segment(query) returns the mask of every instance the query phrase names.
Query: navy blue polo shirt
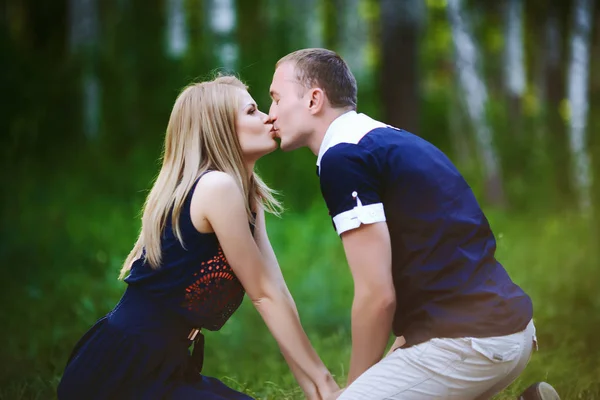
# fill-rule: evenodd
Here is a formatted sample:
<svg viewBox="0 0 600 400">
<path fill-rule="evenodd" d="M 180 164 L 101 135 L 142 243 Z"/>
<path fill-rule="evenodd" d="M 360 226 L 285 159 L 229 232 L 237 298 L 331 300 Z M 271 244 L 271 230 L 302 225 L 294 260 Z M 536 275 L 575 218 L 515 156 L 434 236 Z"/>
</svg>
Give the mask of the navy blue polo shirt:
<svg viewBox="0 0 600 400">
<path fill-rule="evenodd" d="M 495 258 L 496 242 L 489 225 L 470 187 L 449 159 L 431 143 L 411 133 L 385 125 L 362 114 L 351 111 L 334 120 L 324 138 L 317 160 L 321 189 L 338 235 L 365 224 L 387 221 L 392 249 L 392 272 L 397 301 L 392 330 L 396 336 L 405 335 L 408 347 L 434 338 L 487 337 L 506 335 L 522 331 L 532 318 L 533 309 L 530 297 L 512 281 L 504 268 Z"/>
</svg>

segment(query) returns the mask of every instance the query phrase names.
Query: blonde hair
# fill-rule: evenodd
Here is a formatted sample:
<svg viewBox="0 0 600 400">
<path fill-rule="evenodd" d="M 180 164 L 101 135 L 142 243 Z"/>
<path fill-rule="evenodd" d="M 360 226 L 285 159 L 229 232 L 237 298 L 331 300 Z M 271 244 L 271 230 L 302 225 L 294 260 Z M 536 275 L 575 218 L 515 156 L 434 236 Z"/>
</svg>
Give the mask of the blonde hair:
<svg viewBox="0 0 600 400">
<path fill-rule="evenodd" d="M 125 277 L 135 260 L 143 256 L 153 269 L 160 268 L 162 259 L 161 248 L 161 239 L 170 211 L 173 229 L 178 240 L 184 247 L 179 220 L 182 206 L 194 183 L 201 174 L 209 169 L 223 171 L 235 177 L 246 200 L 246 209 L 249 219 L 252 220 L 252 205 L 262 204 L 266 211 L 279 215 L 282 209 L 280 203 L 274 196 L 275 192 L 266 185 L 254 171 L 251 176 L 243 160 L 243 155 L 236 131 L 236 125 L 239 103 L 240 90 L 247 90 L 247 86 L 234 76 L 220 76 L 211 81 L 189 84 L 176 99 L 167 127 L 162 158 L 162 167 L 144 204 L 141 231 L 136 243 L 123 264 L 120 274 L 120 279 Z"/>
</svg>

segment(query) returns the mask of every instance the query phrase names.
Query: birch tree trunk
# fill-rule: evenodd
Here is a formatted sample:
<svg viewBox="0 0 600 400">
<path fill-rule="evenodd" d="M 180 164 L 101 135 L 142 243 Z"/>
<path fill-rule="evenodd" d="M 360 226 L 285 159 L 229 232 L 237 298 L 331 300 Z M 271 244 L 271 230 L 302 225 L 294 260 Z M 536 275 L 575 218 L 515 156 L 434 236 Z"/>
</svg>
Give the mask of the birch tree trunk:
<svg viewBox="0 0 600 400">
<path fill-rule="evenodd" d="M 208 43 L 212 42 L 212 56 L 218 67 L 230 71 L 237 71 L 239 55 L 239 47 L 235 38 L 237 23 L 237 15 L 234 0 L 206 0 L 205 9 L 207 12 L 207 20 L 205 21 L 208 25 L 210 30 Z"/>
<path fill-rule="evenodd" d="M 81 93 L 83 108 L 83 133 L 89 139 L 95 139 L 99 133 L 101 93 L 101 86 L 96 69 L 96 64 L 99 30 L 98 5 L 96 0 L 69 0 L 69 45 L 71 54 L 82 60 L 83 70 L 81 77 Z"/>
<path fill-rule="evenodd" d="M 363 81 L 369 77 L 369 73 L 367 61 L 368 54 L 369 36 L 368 28 L 366 19 L 361 9 L 364 6 L 365 0 L 347 0 L 341 4 L 341 20 L 339 26 L 339 53 L 347 63 L 358 81 L 359 87 Z"/>
<path fill-rule="evenodd" d="M 506 0 L 504 13 L 505 21 L 504 27 L 505 29 L 505 48 L 504 79 L 505 89 L 507 93 L 509 109 L 509 116 L 511 123 L 511 130 L 519 137 L 522 133 L 522 117 L 522 97 L 524 93 L 526 84 L 525 77 L 523 33 L 523 5 L 522 0 Z"/>
<path fill-rule="evenodd" d="M 587 145 L 586 129 L 589 105 L 588 94 L 588 87 L 590 56 L 590 39 L 592 27 L 593 0 L 576 0 L 573 7 L 571 34 L 567 89 L 567 96 L 569 104 L 569 117 L 568 122 L 569 140 L 572 162 L 571 174 L 577 196 L 579 208 L 583 211 L 588 211 L 591 204 L 590 192 L 592 179 L 590 160 Z"/>
<path fill-rule="evenodd" d="M 188 35 L 185 10 L 184 4 L 184 0 L 166 0 L 167 28 L 167 54 L 173 58 L 178 59 L 184 55 L 188 47 Z"/>
<path fill-rule="evenodd" d="M 468 114 L 473 124 L 478 150 L 482 161 L 485 180 L 485 190 L 486 198 L 493 204 L 503 206 L 505 202 L 501 170 L 492 136 L 492 131 L 486 116 L 486 107 L 488 100 L 487 90 L 480 71 L 479 64 L 480 51 L 473 37 L 464 8 L 462 0 L 447 0 L 447 7 L 448 16 L 450 21 L 455 53 L 455 65 Z"/>
</svg>

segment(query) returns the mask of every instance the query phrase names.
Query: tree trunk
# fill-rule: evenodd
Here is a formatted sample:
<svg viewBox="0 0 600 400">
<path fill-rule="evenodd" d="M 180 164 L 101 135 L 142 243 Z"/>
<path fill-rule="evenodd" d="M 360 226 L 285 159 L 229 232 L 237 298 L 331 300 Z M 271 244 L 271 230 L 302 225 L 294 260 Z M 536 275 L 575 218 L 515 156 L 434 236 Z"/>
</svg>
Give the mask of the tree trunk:
<svg viewBox="0 0 600 400">
<path fill-rule="evenodd" d="M 424 12 L 423 3 L 418 0 L 380 0 L 381 34 L 381 53 L 380 90 L 382 98 L 383 118 L 385 122 L 416 134 L 419 134 L 419 120 L 418 53 L 420 33 Z"/>
<path fill-rule="evenodd" d="M 71 52 L 75 57 L 81 59 L 83 67 L 81 79 L 81 93 L 83 108 L 83 132 L 88 139 L 94 139 L 98 136 L 100 120 L 101 87 L 97 72 L 97 56 L 99 23 L 98 12 L 98 5 L 96 0 L 69 0 L 70 31 L 69 40 Z"/>
<path fill-rule="evenodd" d="M 468 114 L 473 124 L 479 153 L 483 163 L 485 182 L 485 192 L 487 200 L 494 205 L 504 206 L 506 202 L 502 182 L 502 174 L 492 136 L 492 132 L 486 116 L 486 107 L 488 100 L 487 90 L 479 67 L 479 50 L 475 42 L 464 11 L 462 0 L 448 0 L 447 5 L 448 16 L 450 21 L 455 53 L 456 72 L 463 92 Z"/>
<path fill-rule="evenodd" d="M 235 35 L 237 24 L 237 15 L 234 0 L 206 0 L 207 20 L 205 21 L 208 25 L 210 30 L 209 39 L 212 49 L 212 58 L 216 68 L 223 69 L 229 72 L 237 71 L 239 55 L 239 47 L 235 39 Z"/>
<path fill-rule="evenodd" d="M 268 35 L 271 22 L 270 18 L 265 12 L 266 5 L 264 0 L 237 0 L 236 5 L 238 14 L 244 17 L 239 19 L 236 38 L 240 48 L 240 67 L 239 72 L 243 81 L 249 85 L 252 94 L 262 111 L 267 112 L 270 99 L 268 95 L 268 89 L 276 60 L 273 58 L 284 56 L 276 50 L 280 49 L 279 43 L 275 38 L 280 35 L 274 29 L 272 35 Z M 263 45 L 268 41 L 269 46 Z"/>
<path fill-rule="evenodd" d="M 566 58 L 563 51 L 565 47 L 566 27 L 559 17 L 561 10 L 556 5 L 550 4 L 545 25 L 546 67 L 546 78 L 545 89 L 547 96 L 547 115 L 548 141 L 553 161 L 556 186 L 556 193 L 561 206 L 569 204 L 572 198 L 572 189 L 569 174 L 570 156 L 569 158 L 567 133 L 561 112 L 561 105 L 566 96 L 565 85 L 565 70 L 562 61 Z"/>
<path fill-rule="evenodd" d="M 448 106 L 447 110 L 448 114 L 450 137 L 454 156 L 459 167 L 468 167 L 472 162 L 473 158 L 472 156 L 473 152 L 469 142 L 467 126 L 465 126 L 466 120 L 464 113 L 460 106 L 459 101 L 460 100 L 456 92 L 461 89 L 455 80 L 453 83 L 453 90 L 449 91 L 448 98 Z"/>
<path fill-rule="evenodd" d="M 508 0 L 505 4 L 504 16 L 505 18 L 505 52 L 504 75 L 505 89 L 507 94 L 509 118 L 511 122 L 511 131 L 518 139 L 522 133 L 522 97 L 525 90 L 525 73 L 523 43 L 523 5 L 522 0 Z"/>
<path fill-rule="evenodd" d="M 348 0 L 341 3 L 337 11 L 340 15 L 339 32 L 339 53 L 346 61 L 358 82 L 359 87 L 368 75 L 368 66 L 367 62 L 369 33 L 366 19 L 361 10 L 361 6 L 362 0 Z"/>
<path fill-rule="evenodd" d="M 184 4 L 184 0 L 166 0 L 167 28 L 167 54 L 173 58 L 178 59 L 184 55 L 188 47 L 188 35 L 185 10 Z"/>
<path fill-rule="evenodd" d="M 322 47 L 324 44 L 323 40 L 324 36 L 324 21 L 323 14 L 324 8 L 319 6 L 319 1 L 315 0 L 303 0 L 301 1 L 293 1 L 284 5 L 287 18 L 288 32 L 291 38 L 289 45 L 292 50 L 296 50 L 300 48 L 309 48 Z"/>
<path fill-rule="evenodd" d="M 588 92 L 589 67 L 590 59 L 590 39 L 592 23 L 593 0 L 576 0 L 573 8 L 572 19 L 569 68 L 568 73 L 567 94 L 569 105 L 569 120 L 568 124 L 570 149 L 573 162 L 571 172 L 572 180 L 576 189 L 578 204 L 581 211 L 589 211 L 591 204 L 590 193 L 592 176 L 586 136 L 587 121 L 589 105 Z"/>
<path fill-rule="evenodd" d="M 590 127 L 590 132 L 597 132 L 590 139 L 590 146 L 593 162 L 593 186 L 592 200 L 595 216 L 593 225 L 595 228 L 593 242 L 598 243 L 600 239 L 600 147 L 600 120 L 596 117 Z M 596 71 L 600 70 L 600 3 L 596 3 L 595 16 L 594 15 L 595 23 L 595 33 L 592 48 L 591 70 Z M 592 115 L 597 115 L 600 110 L 600 74 L 592 74 L 591 79 L 591 92 L 590 96 L 592 112 Z M 600 257 L 600 248 L 596 247 L 596 257 Z"/>
</svg>

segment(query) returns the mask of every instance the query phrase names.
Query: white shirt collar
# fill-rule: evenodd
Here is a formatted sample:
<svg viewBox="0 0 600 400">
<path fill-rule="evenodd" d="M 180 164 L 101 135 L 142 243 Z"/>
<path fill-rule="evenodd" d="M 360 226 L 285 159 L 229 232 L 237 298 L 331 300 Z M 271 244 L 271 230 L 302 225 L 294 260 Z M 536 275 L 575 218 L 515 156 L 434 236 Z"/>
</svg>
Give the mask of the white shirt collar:
<svg viewBox="0 0 600 400">
<path fill-rule="evenodd" d="M 332 141 L 333 137 L 343 129 L 344 121 L 350 120 L 354 117 L 358 115 L 356 111 L 352 110 L 339 116 L 331 123 L 326 132 L 321 145 L 316 163 L 317 166 L 320 167 L 320 163 L 322 158 L 324 154 L 330 146 L 329 144 Z"/>
<path fill-rule="evenodd" d="M 359 114 L 353 110 L 345 113 L 336 118 L 330 125 L 326 132 L 319 150 L 316 165 L 320 169 L 321 160 L 328 149 L 340 143 L 351 143 L 355 144 L 359 142 L 365 134 L 372 130 L 377 128 L 386 127 L 387 125 L 371 118 L 364 114 Z"/>
</svg>

